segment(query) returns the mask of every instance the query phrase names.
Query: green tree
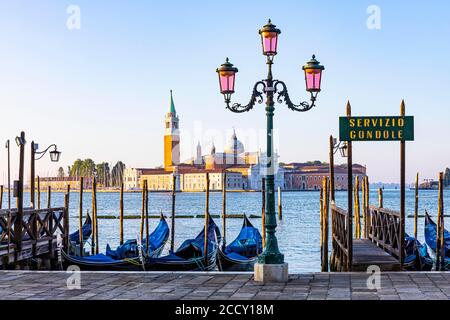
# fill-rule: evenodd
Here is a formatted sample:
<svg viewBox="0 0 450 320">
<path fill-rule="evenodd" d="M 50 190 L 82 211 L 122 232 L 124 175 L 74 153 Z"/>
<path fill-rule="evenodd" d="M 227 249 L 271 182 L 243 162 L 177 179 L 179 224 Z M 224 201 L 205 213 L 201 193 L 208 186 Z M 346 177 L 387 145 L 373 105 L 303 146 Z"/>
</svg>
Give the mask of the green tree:
<svg viewBox="0 0 450 320">
<path fill-rule="evenodd" d="M 59 178 L 63 178 L 65 175 L 64 169 L 61 167 L 59 167 L 58 171 L 58 175 L 57 175 Z"/>
<path fill-rule="evenodd" d="M 86 159 L 82 161 L 81 173 L 83 177 L 93 177 L 94 175 L 95 168 L 95 164 L 93 160 L 91 159 Z"/>
<path fill-rule="evenodd" d="M 110 176 L 111 176 L 109 164 L 105 162 L 103 162 L 101 163 L 96 165 L 95 170 L 96 168 L 97 177 L 97 181 L 104 187 L 109 187 L 110 185 Z"/>
<path fill-rule="evenodd" d="M 76 159 L 70 169 L 70 176 L 78 179 L 78 178 L 82 176 L 82 168 L 83 162 L 81 159 Z"/>
<path fill-rule="evenodd" d="M 114 166 L 111 171 L 111 176 L 112 186 L 117 187 L 123 182 L 123 173 L 125 168 L 125 164 L 123 162 L 119 161 L 114 165 Z"/>
</svg>

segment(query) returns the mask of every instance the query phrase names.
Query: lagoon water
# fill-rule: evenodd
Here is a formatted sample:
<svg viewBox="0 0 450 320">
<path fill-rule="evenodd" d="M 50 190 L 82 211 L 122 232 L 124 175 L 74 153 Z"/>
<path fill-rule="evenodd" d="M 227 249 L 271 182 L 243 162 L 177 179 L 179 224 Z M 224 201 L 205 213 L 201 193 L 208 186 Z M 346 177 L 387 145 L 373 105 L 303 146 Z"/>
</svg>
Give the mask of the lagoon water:
<svg viewBox="0 0 450 320">
<path fill-rule="evenodd" d="M 320 271 L 320 233 L 319 192 L 283 192 L 283 221 L 278 223 L 277 234 L 280 249 L 289 265 L 290 272 L 305 272 Z M 227 214 L 261 214 L 261 194 L 257 192 L 228 192 L 227 197 Z M 205 202 L 205 193 L 176 193 L 176 215 L 192 215 L 203 214 Z M 119 219 L 99 219 L 99 232 L 100 250 L 104 252 L 107 242 L 114 248 L 119 242 Z M 175 247 L 179 246 L 183 240 L 194 237 L 201 229 L 204 221 L 199 218 L 187 219 L 176 219 Z M 98 215 L 119 215 L 119 193 L 99 192 L 97 196 Z M 155 215 L 162 211 L 169 218 L 171 207 L 171 193 L 149 193 L 149 214 Z M 437 212 L 438 193 L 434 190 L 420 190 L 419 213 L 423 216 L 425 208 L 434 217 Z M 141 193 L 124 193 L 124 200 L 125 215 L 140 215 L 141 205 Z M 79 193 L 71 191 L 70 200 L 70 229 L 72 233 L 78 227 Z M 130 239 L 138 237 L 140 226 L 140 219 L 124 219 L 124 239 Z M 399 190 L 384 190 L 384 207 L 399 211 Z M 236 237 L 242 224 L 242 219 L 231 219 L 227 219 L 227 238 L 229 242 Z M 212 192 L 210 196 L 210 214 L 221 214 L 221 193 Z M 413 214 L 414 206 L 414 191 L 406 190 L 406 204 L 407 216 Z M 63 193 L 54 192 L 52 196 L 52 207 L 64 206 Z M 83 197 L 84 213 L 91 210 L 91 192 L 85 192 Z M 336 192 L 336 203 L 346 209 L 346 192 Z M 412 234 L 413 230 L 413 218 L 406 218 L 406 232 Z M 419 218 L 419 240 L 423 242 L 424 218 Z M 450 190 L 446 190 L 444 196 L 444 208 L 450 208 Z M 377 204 L 377 194 L 375 190 L 370 193 L 370 204 Z M 252 218 L 251 220 L 255 227 L 261 228 L 261 218 Z M 150 219 L 150 233 L 158 223 L 158 219 Z M 46 206 L 47 195 L 42 191 L 41 196 L 42 207 Z M 25 193 L 24 205 L 29 206 L 29 193 Z M 3 208 L 7 207 L 7 193 L 3 198 Z M 215 218 L 216 223 L 221 227 L 221 218 Z M 167 251 L 167 244 L 163 255 Z"/>
</svg>

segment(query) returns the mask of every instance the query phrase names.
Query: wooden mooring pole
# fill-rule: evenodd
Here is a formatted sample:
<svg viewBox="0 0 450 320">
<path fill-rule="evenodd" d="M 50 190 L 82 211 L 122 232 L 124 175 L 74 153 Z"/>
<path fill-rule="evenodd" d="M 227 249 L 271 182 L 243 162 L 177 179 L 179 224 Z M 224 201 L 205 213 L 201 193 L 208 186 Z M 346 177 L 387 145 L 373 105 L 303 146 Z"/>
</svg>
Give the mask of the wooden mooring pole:
<svg viewBox="0 0 450 320">
<path fill-rule="evenodd" d="M 443 172 L 439 172 L 439 179 L 438 202 L 437 232 L 436 241 L 436 270 L 439 271 L 443 270 L 445 251 L 444 227 L 444 215 L 443 192 Z"/>
<path fill-rule="evenodd" d="M 353 231 L 352 233 L 353 227 L 353 173 L 352 166 L 353 168 L 352 161 L 352 141 L 347 141 L 347 173 L 348 179 L 347 192 L 348 200 L 347 198 L 348 203 L 347 208 L 348 206 L 347 223 L 348 228 L 347 237 L 347 241 L 348 257 L 346 269 L 347 271 L 351 271 L 352 267 L 353 253 Z M 346 108 L 346 113 L 347 117 L 351 118 L 351 106 L 348 100 Z"/>
<path fill-rule="evenodd" d="M 148 213 L 149 196 L 148 183 L 146 183 L 145 194 L 145 232 L 146 238 L 145 244 L 146 252 L 147 256 L 149 252 L 149 211 Z"/>
<path fill-rule="evenodd" d="M 95 177 L 93 178 L 92 189 L 92 212 L 94 224 L 93 225 L 93 229 L 95 232 L 92 236 L 93 246 L 93 250 L 94 254 L 98 254 L 99 252 L 99 245 L 98 241 L 99 237 L 98 232 L 98 225 L 97 204 L 97 181 Z"/>
<path fill-rule="evenodd" d="M 41 200 L 40 183 L 40 176 L 37 176 L 37 208 L 40 209 L 41 207 Z"/>
<path fill-rule="evenodd" d="M 323 234 L 324 238 L 323 236 L 324 264 L 322 270 L 322 271 L 327 272 L 329 271 L 328 258 L 328 249 L 329 227 L 329 217 L 330 195 L 330 181 L 328 177 L 326 177 L 324 183 L 325 191 L 323 197 Z"/>
<path fill-rule="evenodd" d="M 383 208 L 383 190 L 384 189 L 380 188 L 378 190 L 378 204 L 379 208 Z"/>
<path fill-rule="evenodd" d="M 30 207 L 34 209 L 35 207 L 35 176 L 34 178 L 35 172 L 35 154 L 36 150 L 34 141 L 32 141 L 30 145 L 31 148 L 30 153 L 31 158 L 30 161 Z"/>
<path fill-rule="evenodd" d="M 147 180 L 143 180 L 142 185 L 142 195 L 141 214 L 140 235 L 140 237 L 141 247 L 143 244 L 144 231 L 145 215 L 145 199 L 146 195 L 145 191 L 147 188 Z"/>
<path fill-rule="evenodd" d="M 330 197 L 331 201 L 335 201 L 335 180 L 334 175 L 335 177 L 334 168 L 334 139 L 332 135 L 330 135 L 329 142 L 329 162 L 330 182 Z"/>
<path fill-rule="evenodd" d="M 414 216 L 414 237 L 417 241 L 418 231 L 418 213 L 419 195 L 419 189 L 418 191 L 419 183 L 419 175 L 418 171 L 416 175 L 415 186 L 415 197 Z"/>
<path fill-rule="evenodd" d="M 363 234 L 363 238 L 367 238 L 367 230 L 366 225 L 367 227 L 366 206 L 367 208 L 366 199 L 366 180 L 365 182 L 366 177 L 363 177 L 361 184 L 362 198 L 361 196 L 362 204 L 361 206 L 362 208 Z"/>
<path fill-rule="evenodd" d="M 3 199 L 4 186 L 2 184 L 0 187 L 0 209 L 2 209 Z"/>
<path fill-rule="evenodd" d="M 225 249 L 226 245 L 226 196 L 227 178 L 226 174 L 226 170 L 224 170 L 222 177 L 222 248 Z"/>
<path fill-rule="evenodd" d="M 328 257 L 328 249 L 329 227 L 328 223 L 329 217 L 330 191 L 330 180 L 327 176 L 322 181 L 322 186 L 320 190 L 320 221 L 321 229 L 320 233 L 321 253 L 321 272 L 329 272 Z"/>
<path fill-rule="evenodd" d="M 206 179 L 205 184 L 206 182 L 205 203 L 205 213 L 204 240 L 204 261 L 205 271 L 207 270 L 208 266 L 208 244 L 209 214 L 209 187 L 210 181 L 209 174 L 207 171 L 206 175 Z"/>
<path fill-rule="evenodd" d="M 281 188 L 282 187 L 278 186 L 278 218 L 281 222 L 282 218 L 282 193 Z"/>
<path fill-rule="evenodd" d="M 119 216 L 120 220 L 120 236 L 119 234 L 120 240 L 120 244 L 121 246 L 124 242 L 124 227 L 123 223 L 124 215 L 124 184 L 122 181 L 120 191 L 120 198 L 119 202 L 120 210 Z"/>
<path fill-rule="evenodd" d="M 364 183 L 365 181 L 365 217 L 364 222 L 365 238 L 369 237 L 371 225 L 371 220 L 369 208 L 370 204 L 370 190 L 369 177 L 365 175 Z"/>
<path fill-rule="evenodd" d="M 173 174 L 172 179 L 172 192 L 171 221 L 171 232 L 170 236 L 171 236 L 170 246 L 170 250 L 174 252 L 175 240 L 175 226 L 176 198 L 176 176 L 177 175 Z"/>
<path fill-rule="evenodd" d="M 261 185 L 262 203 L 261 221 L 262 237 L 262 245 L 264 250 L 266 242 L 266 237 L 265 220 L 266 218 L 265 213 L 266 203 L 266 199 L 265 194 L 266 196 L 265 187 L 265 179 L 263 176 Z"/>
<path fill-rule="evenodd" d="M 95 176 L 92 181 L 91 192 L 91 202 L 92 222 L 92 230 L 91 249 L 91 255 L 94 255 L 95 253 L 96 242 L 95 244 L 96 237 L 96 223 L 97 223 L 95 215 L 94 202 L 94 192 Z"/>
<path fill-rule="evenodd" d="M 401 267 L 403 267 L 405 252 L 404 248 L 405 240 L 404 242 L 405 236 L 405 226 L 406 198 L 406 181 L 405 183 L 406 177 L 406 145 L 405 140 L 401 140 L 400 143 L 400 225 L 399 240 L 400 238 L 399 245 L 399 258 Z M 400 106 L 400 116 L 403 117 L 405 116 L 405 103 L 403 99 Z"/>
<path fill-rule="evenodd" d="M 51 187 L 50 184 L 47 188 L 47 208 L 51 208 Z"/>
<path fill-rule="evenodd" d="M 68 184 L 67 187 L 67 191 L 65 195 L 65 211 L 64 222 L 65 244 L 65 252 L 69 252 L 69 244 L 70 240 L 69 236 L 70 232 L 70 184 Z"/>
<path fill-rule="evenodd" d="M 80 187 L 79 194 L 79 233 L 80 251 L 80 256 L 82 256 L 84 255 L 83 248 L 83 194 L 84 182 L 84 178 L 82 177 L 80 177 L 80 181 L 79 182 L 80 184 L 79 189 Z"/>
<path fill-rule="evenodd" d="M 320 243 L 321 263 L 321 270 L 323 273 L 324 269 L 324 259 L 325 261 L 324 254 L 324 203 L 325 183 L 325 177 L 322 182 L 322 186 L 320 189 Z"/>
<path fill-rule="evenodd" d="M 354 207 L 355 227 L 355 238 L 360 240 L 361 236 L 361 225 L 360 212 L 359 183 L 359 176 L 355 176 L 354 196 Z"/>
</svg>

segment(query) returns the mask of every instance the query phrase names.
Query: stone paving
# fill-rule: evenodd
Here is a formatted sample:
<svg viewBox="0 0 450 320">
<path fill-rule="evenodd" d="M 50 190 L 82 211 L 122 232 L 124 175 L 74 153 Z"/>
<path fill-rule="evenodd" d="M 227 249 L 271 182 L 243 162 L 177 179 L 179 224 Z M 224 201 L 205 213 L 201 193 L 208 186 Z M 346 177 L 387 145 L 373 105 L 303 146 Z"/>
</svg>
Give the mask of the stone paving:
<svg viewBox="0 0 450 320">
<path fill-rule="evenodd" d="M 380 277 L 380 289 L 368 289 L 367 282 L 369 275 L 365 273 L 315 273 L 293 274 L 289 276 L 289 282 L 284 284 L 276 283 L 263 284 L 254 282 L 252 273 L 164 273 L 142 272 L 92 272 L 68 273 L 61 271 L 42 272 L 36 271 L 0 271 L 0 299 L 55 300 L 120 299 L 142 299 L 159 300 L 196 299 L 245 300 L 249 299 L 264 300 L 286 299 L 305 300 L 402 300 L 416 299 L 425 300 L 450 299 L 450 272 L 432 272 L 426 273 L 412 272 L 382 273 Z M 69 289 L 67 284 L 76 285 L 72 280 L 80 275 L 80 289 Z"/>
</svg>

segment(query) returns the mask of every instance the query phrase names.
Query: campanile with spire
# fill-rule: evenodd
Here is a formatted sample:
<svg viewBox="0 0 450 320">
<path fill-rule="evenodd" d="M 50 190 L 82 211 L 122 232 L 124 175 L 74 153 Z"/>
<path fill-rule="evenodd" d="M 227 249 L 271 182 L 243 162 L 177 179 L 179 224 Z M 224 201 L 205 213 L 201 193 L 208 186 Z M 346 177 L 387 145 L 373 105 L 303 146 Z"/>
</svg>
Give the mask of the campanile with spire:
<svg viewBox="0 0 450 320">
<path fill-rule="evenodd" d="M 165 123 L 164 146 L 164 169 L 167 171 L 173 171 L 174 167 L 180 164 L 180 146 L 179 123 L 179 119 L 176 112 L 173 99 L 172 90 L 170 92 L 170 101 L 169 110 L 165 117 Z"/>
</svg>

